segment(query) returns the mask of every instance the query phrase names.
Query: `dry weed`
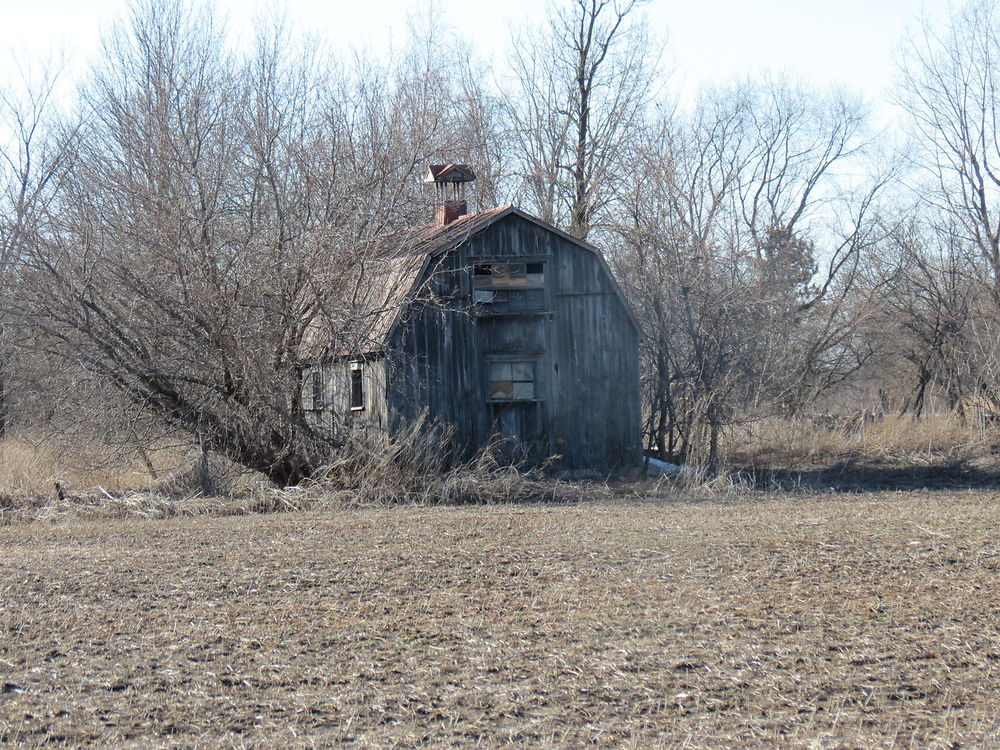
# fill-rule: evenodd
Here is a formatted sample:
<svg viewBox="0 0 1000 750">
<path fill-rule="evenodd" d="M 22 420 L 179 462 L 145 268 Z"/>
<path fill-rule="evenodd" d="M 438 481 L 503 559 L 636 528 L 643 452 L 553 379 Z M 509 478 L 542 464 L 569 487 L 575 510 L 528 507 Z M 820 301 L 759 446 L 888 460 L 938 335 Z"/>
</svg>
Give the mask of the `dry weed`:
<svg viewBox="0 0 1000 750">
<path fill-rule="evenodd" d="M 201 467 L 189 468 L 142 489 L 113 492 L 102 486 L 80 492 L 17 492 L 0 495 L 0 525 L 38 521 L 50 522 L 88 519 L 165 518 L 203 515 L 222 516 L 295 511 L 348 506 L 470 504 L 576 501 L 583 495 L 593 498 L 607 493 L 607 488 L 592 484 L 560 482 L 544 476 L 542 469 L 525 472 L 497 460 L 493 452 L 485 451 L 473 460 L 446 470 L 435 436 L 417 433 L 398 440 L 382 437 L 375 441 L 356 443 L 356 448 L 315 474 L 308 482 L 296 487 L 279 488 L 216 457 L 210 462 L 211 486 L 221 491 L 205 494 Z"/>
<path fill-rule="evenodd" d="M 60 475 L 60 458 L 51 447 L 43 444 L 29 444 L 25 439 L 14 437 L 0 441 L 0 491 L 7 493 L 40 492 L 50 491 Z"/>
<path fill-rule="evenodd" d="M 442 449 L 448 438 L 446 431 L 425 429 L 423 423 L 417 423 L 406 433 L 394 436 L 381 435 L 365 439 L 360 436 L 351 442 L 353 449 L 318 472 L 306 485 L 310 493 L 324 498 L 332 494 L 339 501 L 357 505 L 418 504 L 491 504 L 496 503 L 553 501 L 580 495 L 581 485 L 569 485 L 544 477 L 545 467 L 529 470 L 522 470 L 500 460 L 496 446 L 488 446 L 472 460 L 449 468 L 447 455 Z"/>
<path fill-rule="evenodd" d="M 138 459 L 126 461 L 106 447 L 97 443 L 68 445 L 53 438 L 24 432 L 11 435 L 0 441 L 0 493 L 11 495 L 17 494 L 46 495 L 52 493 L 56 482 L 69 487 L 95 489 L 99 486 L 113 492 L 121 492 L 147 487 L 154 481 L 145 462 Z M 151 451 L 147 456 L 154 464 L 154 470 L 161 475 L 170 473 L 184 462 L 184 452 L 171 446 Z"/>
<path fill-rule="evenodd" d="M 856 418 L 825 420 L 803 418 L 794 420 L 773 418 L 758 421 L 736 430 L 727 447 L 728 460 L 733 463 L 776 468 L 808 467 L 829 464 L 845 460 L 876 461 L 885 464 L 916 466 L 943 465 L 975 460 L 990 453 L 993 444 L 1000 441 L 994 428 L 973 420 L 965 424 L 953 413 L 916 418 L 889 414 L 873 419 Z"/>
</svg>

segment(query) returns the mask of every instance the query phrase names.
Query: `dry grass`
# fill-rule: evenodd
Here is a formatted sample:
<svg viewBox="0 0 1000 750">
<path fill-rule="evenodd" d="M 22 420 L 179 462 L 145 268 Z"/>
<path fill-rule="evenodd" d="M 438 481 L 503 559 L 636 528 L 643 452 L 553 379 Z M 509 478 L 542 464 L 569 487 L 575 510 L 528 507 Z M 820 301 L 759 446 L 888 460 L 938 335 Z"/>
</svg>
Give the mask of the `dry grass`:
<svg viewBox="0 0 1000 750">
<path fill-rule="evenodd" d="M 488 451 L 466 464 L 445 471 L 440 462 L 423 460 L 411 452 L 412 442 L 379 450 L 357 452 L 323 470 L 307 483 L 296 487 L 277 488 L 256 474 L 256 480 L 225 462 L 212 470 L 213 482 L 230 491 L 206 495 L 200 489 L 196 471 L 178 473 L 149 487 L 113 493 L 102 487 L 81 492 L 49 493 L 12 492 L 0 495 L 0 526 L 36 522 L 62 522 L 77 520 L 161 519 L 204 515 L 224 516 L 380 505 L 439 505 L 557 502 L 610 495 L 608 485 L 559 482 L 534 471 L 523 472 L 497 462 Z"/>
<path fill-rule="evenodd" d="M 0 531 L 0 744 L 23 746 L 229 747 L 396 746 L 634 747 L 943 748 L 1000 746 L 1000 585 L 1000 504 L 995 494 L 876 494 L 863 499 L 825 496 L 591 502 L 567 505 L 360 508 L 249 517 L 16 525 Z"/>
<path fill-rule="evenodd" d="M 54 482 L 58 476 L 59 457 L 51 446 L 33 445 L 25 440 L 16 438 L 0 441 L 0 488 L 7 493 L 44 492 L 51 490 Z"/>
<path fill-rule="evenodd" d="M 943 465 L 977 460 L 990 454 L 1000 442 L 1000 431 L 974 419 L 963 425 L 955 414 L 929 415 L 917 421 L 909 416 L 888 415 L 874 420 L 840 420 L 827 425 L 813 419 L 790 420 L 770 419 L 758 421 L 737 431 L 728 447 L 729 460 L 738 464 L 749 464 L 774 468 L 810 467 L 848 460 L 859 460 L 909 466 Z"/>
<path fill-rule="evenodd" d="M 351 505 L 553 502 L 570 492 L 579 496 L 581 485 L 567 485 L 544 477 L 544 469 L 522 471 L 500 462 L 489 446 L 472 461 L 450 468 L 441 450 L 444 436 L 417 423 L 409 434 L 370 437 L 362 434 L 347 442 L 352 448 L 318 471 L 305 485 L 278 490 L 261 474 L 246 470 L 215 454 L 209 456 L 205 465 L 198 451 L 173 445 L 146 453 L 154 464 L 155 478 L 144 461 L 125 461 L 98 445 L 70 450 L 53 443 L 18 435 L 0 442 L 0 524 L 29 521 L 77 518 L 166 518 L 181 515 L 232 515 Z"/>
<path fill-rule="evenodd" d="M 45 438 L 22 432 L 0 440 L 0 493 L 8 495 L 51 495 L 56 481 L 68 487 L 88 490 L 100 486 L 111 492 L 120 492 L 149 486 L 153 479 L 144 463 L 138 460 L 124 461 L 106 448 L 95 444 L 85 445 L 65 445 L 51 438 Z M 155 469 L 162 473 L 172 473 L 183 461 L 183 452 L 171 447 L 155 451 L 151 454 Z"/>
</svg>

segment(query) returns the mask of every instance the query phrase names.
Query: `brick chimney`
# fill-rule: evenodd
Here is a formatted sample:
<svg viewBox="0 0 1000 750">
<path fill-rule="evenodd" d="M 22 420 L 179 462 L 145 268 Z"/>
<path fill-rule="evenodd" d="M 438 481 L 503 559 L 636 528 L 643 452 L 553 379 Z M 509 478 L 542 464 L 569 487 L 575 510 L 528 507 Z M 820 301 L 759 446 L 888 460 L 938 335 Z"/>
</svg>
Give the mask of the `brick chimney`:
<svg viewBox="0 0 1000 750">
<path fill-rule="evenodd" d="M 464 200 L 453 201 L 449 200 L 436 203 L 435 208 L 435 225 L 441 227 L 451 223 L 457 219 L 467 214 L 467 202 Z"/>
<path fill-rule="evenodd" d="M 475 180 L 475 175 L 470 166 L 463 164 L 440 164 L 429 166 L 428 174 L 422 182 L 435 185 L 435 226 L 442 227 L 447 225 L 467 214 L 466 186 Z"/>
</svg>

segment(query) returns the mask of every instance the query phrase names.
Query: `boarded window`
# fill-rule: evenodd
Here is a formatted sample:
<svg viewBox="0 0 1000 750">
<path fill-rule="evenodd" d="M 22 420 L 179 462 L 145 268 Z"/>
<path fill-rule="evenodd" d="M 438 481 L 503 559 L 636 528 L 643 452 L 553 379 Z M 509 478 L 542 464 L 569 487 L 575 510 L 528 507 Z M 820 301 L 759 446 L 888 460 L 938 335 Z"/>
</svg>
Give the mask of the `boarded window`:
<svg viewBox="0 0 1000 750">
<path fill-rule="evenodd" d="M 535 400 L 536 396 L 535 379 L 535 363 L 531 361 L 506 361 L 502 362 L 491 362 L 489 366 L 489 399 L 495 401 Z"/>
<path fill-rule="evenodd" d="M 506 312 L 512 313 L 541 311 L 545 309 L 544 270 L 544 262 L 529 262 L 527 263 L 487 263 L 475 265 L 473 278 L 474 302 L 485 311 L 497 313 Z"/>
<path fill-rule="evenodd" d="M 364 363 L 356 362 L 351 364 L 350 377 L 350 408 L 353 410 L 363 409 L 365 407 L 364 394 Z"/>
</svg>

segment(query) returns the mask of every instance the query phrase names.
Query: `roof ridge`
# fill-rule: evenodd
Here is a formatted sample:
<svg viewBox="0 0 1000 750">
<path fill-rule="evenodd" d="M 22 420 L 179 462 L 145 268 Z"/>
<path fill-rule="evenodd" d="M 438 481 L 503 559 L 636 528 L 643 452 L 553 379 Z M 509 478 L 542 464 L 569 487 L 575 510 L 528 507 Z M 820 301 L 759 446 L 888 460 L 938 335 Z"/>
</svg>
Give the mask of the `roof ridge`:
<svg viewBox="0 0 1000 750">
<path fill-rule="evenodd" d="M 416 230 L 425 229 L 435 232 L 446 230 L 461 222 L 466 222 L 471 219 L 483 217 L 486 214 L 497 214 L 515 208 L 514 204 L 508 204 L 488 209 L 484 209 L 476 212 L 462 215 L 448 224 L 441 226 L 434 224 L 424 224 Z"/>
</svg>

